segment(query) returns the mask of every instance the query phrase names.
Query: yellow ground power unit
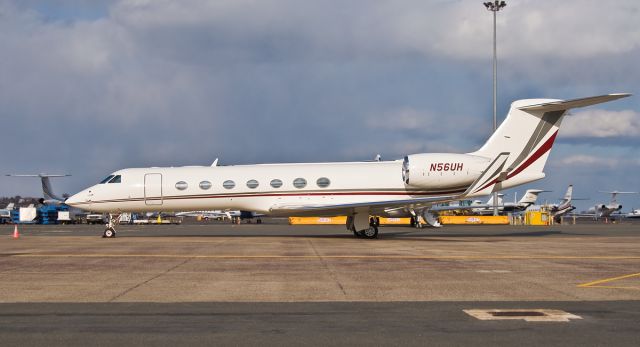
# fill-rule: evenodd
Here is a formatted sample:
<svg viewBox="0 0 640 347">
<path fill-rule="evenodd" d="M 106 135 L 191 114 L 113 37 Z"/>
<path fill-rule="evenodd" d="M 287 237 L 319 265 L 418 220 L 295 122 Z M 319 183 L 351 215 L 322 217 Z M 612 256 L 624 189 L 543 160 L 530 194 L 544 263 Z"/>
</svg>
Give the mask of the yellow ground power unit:
<svg viewBox="0 0 640 347">
<path fill-rule="evenodd" d="M 458 225 L 462 224 L 467 225 L 481 224 L 496 225 L 509 225 L 509 216 L 439 216 L 441 224 L 451 224 Z"/>
<path fill-rule="evenodd" d="M 336 217 L 289 217 L 289 224 L 292 225 L 345 225 L 347 217 L 345 216 L 338 216 Z"/>
<path fill-rule="evenodd" d="M 339 216 L 337 217 L 289 217 L 289 224 L 292 225 L 345 225 L 347 217 L 345 216 Z M 380 225 L 403 225 L 410 226 L 410 218 L 380 218 Z"/>
<path fill-rule="evenodd" d="M 544 211 L 527 211 L 525 214 L 525 224 L 528 225 L 550 225 L 551 221 L 551 219 L 548 212 Z"/>
</svg>

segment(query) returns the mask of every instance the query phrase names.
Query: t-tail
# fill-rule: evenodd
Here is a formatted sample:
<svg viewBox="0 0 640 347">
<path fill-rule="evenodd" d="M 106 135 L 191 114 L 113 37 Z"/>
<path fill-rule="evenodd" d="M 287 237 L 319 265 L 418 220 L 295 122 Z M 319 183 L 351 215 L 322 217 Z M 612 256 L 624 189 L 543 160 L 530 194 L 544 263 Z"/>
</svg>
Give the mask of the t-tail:
<svg viewBox="0 0 640 347">
<path fill-rule="evenodd" d="M 544 168 L 563 118 L 569 109 L 589 106 L 630 96 L 630 94 L 611 94 L 570 100 L 542 99 L 531 99 L 519 100 L 512 103 L 507 117 L 484 145 L 477 151 L 469 154 L 493 159 L 500 157 L 504 158 L 504 152 L 509 154 L 497 173 L 491 173 L 491 179 L 487 182 L 476 186 L 468 192 L 468 196 L 486 195 L 491 193 L 541 179 L 545 177 Z"/>
<path fill-rule="evenodd" d="M 527 207 L 536 203 L 539 194 L 543 192 L 548 192 L 548 191 L 536 189 L 530 189 L 525 192 L 525 193 L 522 198 L 518 201 L 517 205 Z"/>
<path fill-rule="evenodd" d="M 52 186 L 50 180 L 51 177 L 67 177 L 71 175 L 65 174 L 11 174 L 6 176 L 17 177 L 39 177 L 41 180 L 42 189 L 43 193 L 43 198 L 40 199 L 39 202 L 45 204 L 61 204 L 65 202 L 65 198 L 56 195 L 53 191 Z"/>
</svg>

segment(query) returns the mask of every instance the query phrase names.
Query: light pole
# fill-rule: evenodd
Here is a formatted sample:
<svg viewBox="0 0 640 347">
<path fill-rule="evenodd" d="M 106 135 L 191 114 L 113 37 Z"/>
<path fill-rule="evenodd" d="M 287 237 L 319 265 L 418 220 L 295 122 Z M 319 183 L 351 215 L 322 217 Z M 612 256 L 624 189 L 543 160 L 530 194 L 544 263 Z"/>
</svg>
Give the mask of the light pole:
<svg viewBox="0 0 640 347">
<path fill-rule="evenodd" d="M 506 1 L 501 1 L 496 0 L 492 2 L 485 2 L 483 3 L 487 10 L 491 11 L 493 14 L 493 131 L 495 132 L 497 128 L 497 47 L 496 22 L 497 12 L 506 6 Z M 494 192 L 493 197 L 494 215 L 498 215 L 497 196 L 497 192 Z"/>
</svg>

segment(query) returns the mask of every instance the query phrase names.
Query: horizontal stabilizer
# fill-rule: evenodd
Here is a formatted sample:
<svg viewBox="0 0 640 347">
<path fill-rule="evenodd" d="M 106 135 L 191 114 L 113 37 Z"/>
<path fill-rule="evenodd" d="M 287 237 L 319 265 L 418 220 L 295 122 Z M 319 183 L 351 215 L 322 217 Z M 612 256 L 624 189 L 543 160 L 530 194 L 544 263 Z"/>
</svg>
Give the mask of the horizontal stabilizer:
<svg viewBox="0 0 640 347">
<path fill-rule="evenodd" d="M 544 112 L 559 111 L 588 106 L 602 103 L 626 97 L 632 95 L 628 93 L 619 93 L 617 94 L 611 94 L 577 99 L 569 100 L 560 100 L 551 102 L 532 105 L 517 107 L 521 110 L 526 111 L 540 111 Z"/>
</svg>

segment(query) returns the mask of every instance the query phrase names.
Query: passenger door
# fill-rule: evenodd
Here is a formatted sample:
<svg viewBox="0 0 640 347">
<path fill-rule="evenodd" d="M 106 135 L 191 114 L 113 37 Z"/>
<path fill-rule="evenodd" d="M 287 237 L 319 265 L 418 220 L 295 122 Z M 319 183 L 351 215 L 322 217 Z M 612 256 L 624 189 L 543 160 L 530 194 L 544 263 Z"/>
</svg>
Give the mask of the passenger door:
<svg viewBox="0 0 640 347">
<path fill-rule="evenodd" d="M 158 173 L 151 173 L 149 174 L 145 174 L 144 185 L 145 205 L 163 205 L 162 186 L 162 175 Z"/>
</svg>

